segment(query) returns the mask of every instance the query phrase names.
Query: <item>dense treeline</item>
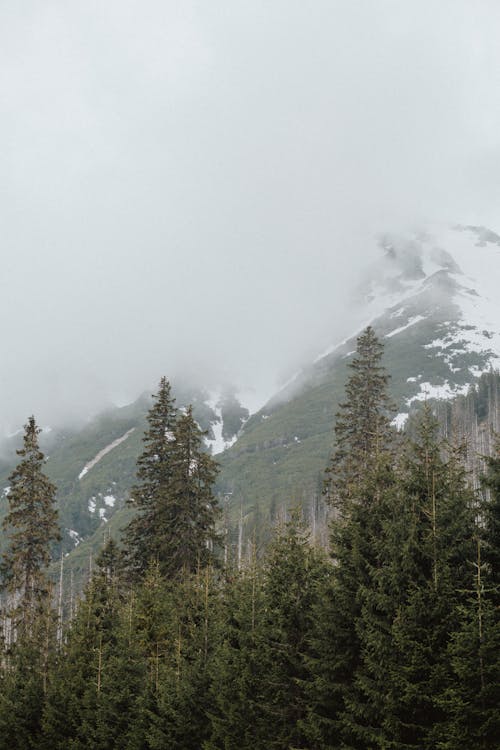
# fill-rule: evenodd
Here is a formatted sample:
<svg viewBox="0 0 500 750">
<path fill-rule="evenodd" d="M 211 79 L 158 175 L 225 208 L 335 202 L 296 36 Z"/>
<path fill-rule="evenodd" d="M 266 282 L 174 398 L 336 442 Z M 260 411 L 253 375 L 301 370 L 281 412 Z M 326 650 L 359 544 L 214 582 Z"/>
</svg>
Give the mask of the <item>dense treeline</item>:
<svg viewBox="0 0 500 750">
<path fill-rule="evenodd" d="M 219 548 L 217 503 L 212 491 L 217 466 L 202 448 L 202 435 L 189 410 L 179 414 L 164 378 L 151 410 L 132 500 L 138 511 L 120 542 L 108 540 L 73 619 L 65 623 L 45 575 L 49 543 L 56 538 L 53 504 L 54 488 L 45 482 L 34 420 L 28 422 L 21 462 L 11 478 L 11 510 L 5 522 L 13 543 L 4 560 L 4 644 L 0 672 L 0 747 L 19 749 L 222 750 L 256 748 L 329 750 L 498 748 L 500 728 L 500 454 L 488 458 L 482 492 L 472 492 L 463 461 L 463 447 L 442 440 L 430 409 L 424 409 L 412 440 L 393 432 L 381 346 L 370 327 L 362 334 L 336 424 L 335 445 L 325 481 L 325 496 L 333 509 L 329 551 L 313 547 L 297 510 L 278 528 L 263 558 L 255 552 L 242 569 L 225 562 Z"/>
</svg>

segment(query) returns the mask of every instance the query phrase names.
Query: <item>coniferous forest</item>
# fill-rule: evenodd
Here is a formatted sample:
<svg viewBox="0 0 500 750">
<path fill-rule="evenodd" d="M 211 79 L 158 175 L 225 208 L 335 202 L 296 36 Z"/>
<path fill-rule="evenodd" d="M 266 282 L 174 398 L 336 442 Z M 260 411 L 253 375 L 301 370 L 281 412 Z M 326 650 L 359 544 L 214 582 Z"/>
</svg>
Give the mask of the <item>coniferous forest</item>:
<svg viewBox="0 0 500 750">
<path fill-rule="evenodd" d="M 52 548 L 59 535 L 55 505 L 56 488 L 45 478 L 35 418 L 28 419 L 18 465 L 10 477 L 9 510 L 3 525 L 10 542 L 2 564 L 2 656 L 0 666 L 0 747 L 12 750 L 247 750 L 373 750 L 499 748 L 500 739 L 500 452 L 487 459 L 480 487 L 474 489 L 464 463 L 465 446 L 452 434 L 444 441 L 430 407 L 423 407 L 409 437 L 394 430 L 382 346 L 370 327 L 360 336 L 334 429 L 334 449 L 324 477 L 324 494 L 331 516 L 328 550 L 313 546 L 299 509 L 289 511 L 264 553 L 256 547 L 243 566 L 224 553 L 220 509 L 213 489 L 218 466 L 204 448 L 203 435 L 190 410 L 177 410 L 168 381 L 163 377 L 151 408 L 130 502 L 136 512 L 121 539 L 109 539 L 94 565 L 85 591 L 64 608 L 60 591 L 47 574 Z"/>
</svg>

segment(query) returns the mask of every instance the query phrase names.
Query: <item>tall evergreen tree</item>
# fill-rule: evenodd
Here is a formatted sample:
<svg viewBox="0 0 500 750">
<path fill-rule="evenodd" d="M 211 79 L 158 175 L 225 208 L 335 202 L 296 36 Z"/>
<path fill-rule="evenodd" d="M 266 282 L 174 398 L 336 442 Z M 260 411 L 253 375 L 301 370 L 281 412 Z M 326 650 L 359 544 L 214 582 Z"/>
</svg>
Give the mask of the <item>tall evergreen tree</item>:
<svg viewBox="0 0 500 750">
<path fill-rule="evenodd" d="M 10 488 L 8 496 L 9 510 L 2 524 L 9 537 L 9 546 L 2 563 L 3 586 L 12 601 L 10 612 L 16 636 L 29 635 L 33 630 L 36 619 L 43 605 L 50 586 L 45 572 L 51 558 L 50 545 L 61 538 L 57 520 L 57 511 L 55 505 L 56 489 L 43 472 L 44 456 L 39 447 L 38 436 L 41 431 L 32 415 L 25 426 L 23 445 L 17 452 L 21 460 L 9 478 Z"/>
<path fill-rule="evenodd" d="M 212 548 L 216 540 L 215 523 L 218 513 L 217 500 L 213 493 L 213 486 L 217 472 L 217 464 L 203 448 L 203 433 L 194 419 L 191 406 L 183 414 L 177 415 L 168 381 L 162 377 L 158 394 L 148 416 L 149 429 L 144 436 L 145 449 L 138 461 L 138 484 L 131 492 L 132 502 L 139 510 L 137 517 L 132 520 L 125 532 L 129 560 L 132 571 L 143 575 L 152 561 L 157 562 L 163 575 L 174 576 L 184 573 L 188 574 L 205 565 L 212 559 Z"/>
<path fill-rule="evenodd" d="M 69 747 L 75 750 L 105 750 L 116 747 L 135 748 L 134 744 L 129 744 L 129 738 L 134 736 L 139 701 L 146 678 L 146 665 L 141 656 L 132 627 L 128 601 L 123 591 L 119 578 L 112 570 L 116 556 L 113 543 L 109 543 L 97 561 L 97 569 L 87 587 L 84 599 L 80 602 L 75 619 L 71 624 L 57 664 L 50 676 L 43 717 L 43 737 L 36 746 L 42 750 L 64 750 Z"/>
<path fill-rule="evenodd" d="M 373 459 L 386 451 L 391 442 L 392 436 L 389 416 L 393 408 L 388 393 L 389 376 L 382 364 L 383 346 L 370 325 L 358 338 L 356 355 L 349 364 L 350 373 L 345 390 L 346 399 L 341 404 L 336 416 L 335 429 L 335 447 L 326 474 L 324 490 L 327 498 L 340 513 L 349 513 L 351 501 L 359 501 L 360 488 L 368 471 L 373 464 Z"/>
<path fill-rule="evenodd" d="M 486 457 L 486 471 L 482 481 L 487 496 L 482 509 L 482 513 L 484 520 L 482 536 L 484 544 L 483 561 L 488 566 L 490 582 L 499 597 L 500 597 L 500 441 L 495 445 L 494 455 Z"/>
<path fill-rule="evenodd" d="M 162 661 L 156 693 L 156 708 L 150 715 L 150 725 L 148 733 L 148 747 L 152 750 L 196 748 L 202 748 L 209 735 L 210 725 L 208 717 L 212 703 L 212 693 L 210 689 L 211 663 L 215 649 L 220 593 L 217 577 L 209 566 L 190 576 L 184 576 L 182 580 L 175 580 L 170 592 L 171 616 L 170 621 L 171 629 L 168 647 Z"/>
<path fill-rule="evenodd" d="M 335 429 L 335 444 L 325 483 L 325 492 L 335 511 L 331 526 L 331 554 L 335 564 L 317 608 L 309 658 L 311 681 L 309 689 L 311 707 L 307 727 L 310 742 L 319 747 L 335 747 L 343 742 L 345 746 L 364 748 L 364 740 L 359 735 L 358 722 L 352 720 L 350 707 L 356 699 L 355 675 L 362 658 L 358 627 L 363 605 L 363 591 L 370 583 L 370 571 L 376 564 L 375 540 L 380 536 L 386 510 L 386 495 L 391 493 L 394 485 L 394 440 L 390 422 L 391 402 L 387 392 L 389 378 L 382 364 L 383 346 L 369 326 L 358 339 L 356 355 L 350 365 L 351 372 L 346 385 L 346 397 L 337 415 Z"/>
<path fill-rule="evenodd" d="M 210 713 L 211 729 L 210 739 L 206 744 L 207 750 L 224 750 L 231 747 L 236 747 L 242 750 L 251 750 L 256 747 L 255 730 L 262 712 L 258 703 L 258 698 L 264 674 L 264 666 L 260 657 L 262 621 L 265 607 L 262 570 L 253 554 L 249 565 L 240 570 L 233 570 L 225 584 L 222 615 L 218 622 L 218 630 L 215 655 L 211 663 L 211 680 L 212 708 Z"/>
<path fill-rule="evenodd" d="M 387 612 L 392 615 L 390 634 L 390 649 L 385 648 L 383 671 L 373 662 L 366 672 L 376 679 L 384 697 L 381 714 L 382 730 L 378 735 L 380 747 L 413 748 L 440 748 L 447 733 L 448 711 L 443 699 L 453 678 L 448 650 L 454 634 L 460 628 L 460 612 L 468 598 L 467 590 L 471 587 L 471 562 L 474 558 L 474 495 L 468 486 L 461 448 L 454 448 L 438 438 L 438 425 L 430 409 L 426 406 L 418 425 L 417 440 L 410 443 L 405 457 L 400 481 L 402 501 L 393 524 L 398 532 L 381 553 L 381 564 L 378 574 L 378 585 L 394 592 Z"/>
<path fill-rule="evenodd" d="M 309 537 L 298 514 L 294 513 L 291 518 L 271 543 L 264 565 L 264 608 L 259 631 L 259 659 L 262 671 L 261 683 L 254 699 L 259 709 L 259 713 L 254 731 L 258 747 L 274 748 L 278 750 L 308 747 L 305 725 L 309 705 L 309 697 L 307 693 L 308 674 L 306 660 L 309 650 L 309 639 L 322 582 L 328 575 L 328 568 L 325 557 L 321 551 L 311 546 Z"/>
<path fill-rule="evenodd" d="M 308 709 L 306 656 L 313 615 L 313 605 L 318 596 L 318 585 L 330 568 L 323 553 L 312 547 L 304 527 L 295 513 L 292 518 L 274 537 L 260 570 L 254 565 L 238 573 L 228 586 L 221 635 L 212 665 L 212 692 L 214 696 L 214 706 L 211 714 L 212 732 L 206 750 L 212 750 L 237 747 L 246 750 L 257 747 L 282 750 L 309 746 L 305 738 L 303 724 Z"/>
<path fill-rule="evenodd" d="M 174 432 L 172 460 L 172 474 L 168 490 L 167 505 L 161 519 L 161 546 L 160 567 L 165 574 L 174 576 L 180 573 L 193 573 L 197 570 L 206 566 L 213 558 L 213 550 L 219 539 L 215 528 L 215 524 L 220 512 L 217 499 L 213 492 L 213 487 L 218 471 L 217 463 L 203 448 L 203 433 L 194 419 L 191 405 L 178 419 Z"/>
<path fill-rule="evenodd" d="M 125 530 L 125 538 L 128 561 L 132 572 L 143 576 L 151 561 L 159 559 L 161 551 L 159 532 L 168 502 L 168 497 L 172 472 L 172 457 L 174 445 L 174 433 L 177 414 L 170 384 L 166 378 L 162 377 L 157 395 L 153 396 L 154 402 L 147 416 L 148 428 L 144 435 L 144 450 L 137 462 L 137 476 L 138 482 L 131 490 L 131 504 L 139 511 Z"/>
<path fill-rule="evenodd" d="M 444 729 L 441 747 L 445 750 L 458 750 L 463 747 L 472 747 L 485 750 L 492 750 L 497 747 L 500 734 L 500 493 L 500 446 L 496 445 L 495 454 L 486 458 L 486 473 L 483 479 L 484 493 L 482 505 L 478 510 L 475 544 L 475 558 L 471 562 L 467 599 L 459 609 L 460 619 L 458 629 L 453 633 L 448 650 L 453 675 L 449 686 L 442 697 L 442 704 L 448 716 Z"/>
</svg>

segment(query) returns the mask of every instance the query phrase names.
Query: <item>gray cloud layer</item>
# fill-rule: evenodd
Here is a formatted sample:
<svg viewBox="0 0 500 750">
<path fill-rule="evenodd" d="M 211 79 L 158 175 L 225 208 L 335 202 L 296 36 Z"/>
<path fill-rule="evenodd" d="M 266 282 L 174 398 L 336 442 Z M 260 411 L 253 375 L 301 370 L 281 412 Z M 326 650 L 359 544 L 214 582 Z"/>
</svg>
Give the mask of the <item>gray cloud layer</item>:
<svg viewBox="0 0 500 750">
<path fill-rule="evenodd" d="M 161 374 L 188 373 L 210 383 L 226 379 L 265 392 L 302 360 L 345 332 L 356 312 L 348 309 L 350 288 L 373 252 L 367 238 L 376 230 L 416 221 L 437 220 L 486 223 L 499 230 L 500 118 L 499 6 L 497 2 L 369 0 L 300 0 L 190 2 L 117 0 L 72 2 L 5 1 L 0 7 L 0 202 L 2 355 L 0 365 L 0 423 L 16 426 L 33 410 L 42 421 L 82 415 L 111 399 L 128 399 L 155 383 Z"/>
</svg>

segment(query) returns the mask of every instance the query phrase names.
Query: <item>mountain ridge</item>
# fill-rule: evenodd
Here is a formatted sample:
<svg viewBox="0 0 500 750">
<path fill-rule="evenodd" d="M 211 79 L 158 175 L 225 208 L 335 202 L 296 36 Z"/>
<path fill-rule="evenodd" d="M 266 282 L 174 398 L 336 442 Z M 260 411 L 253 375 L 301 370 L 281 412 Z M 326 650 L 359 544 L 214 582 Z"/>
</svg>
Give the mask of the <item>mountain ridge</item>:
<svg viewBox="0 0 500 750">
<path fill-rule="evenodd" d="M 396 405 L 393 425 L 402 430 L 413 410 L 425 399 L 451 403 L 479 383 L 480 375 L 498 367 L 500 360 L 500 310 L 494 299 L 495 276 L 500 279 L 500 237 L 484 227 L 454 227 L 432 232 L 416 232 L 405 235 L 382 235 L 376 239 L 381 256 L 379 263 L 366 269 L 366 278 L 359 290 L 359 318 L 372 326 L 385 345 L 384 363 L 391 377 L 391 395 Z M 357 332 L 340 342 L 334 342 L 271 398 L 260 410 L 250 416 L 232 392 L 209 393 L 199 389 L 184 390 L 174 386 L 179 406 L 192 402 L 198 422 L 208 431 L 207 448 L 216 454 L 222 468 L 216 487 L 223 506 L 231 543 L 244 519 L 247 539 L 254 529 L 268 529 L 281 509 L 295 505 L 319 508 L 323 472 L 332 450 L 335 411 L 343 396 L 348 367 L 356 347 Z M 44 436 L 48 454 L 47 473 L 59 486 L 58 500 L 64 536 L 61 552 L 71 553 L 67 564 L 84 577 L 91 557 L 107 534 L 117 535 L 132 513 L 125 503 L 135 477 L 135 463 L 140 452 L 150 398 L 143 395 L 133 404 L 101 414 L 79 431 Z M 4 488 L 0 504 L 0 516 L 5 513 L 8 465 L 0 472 L 0 487 Z M 478 260 L 488 259 L 487 268 L 478 267 Z"/>
</svg>

